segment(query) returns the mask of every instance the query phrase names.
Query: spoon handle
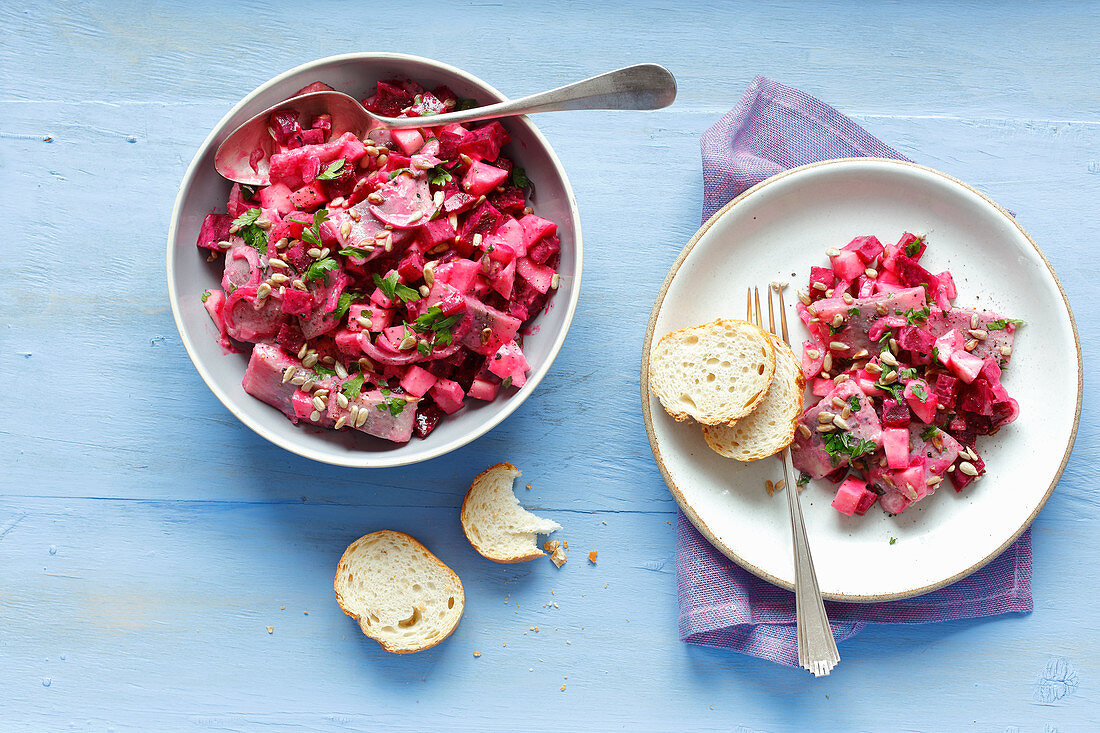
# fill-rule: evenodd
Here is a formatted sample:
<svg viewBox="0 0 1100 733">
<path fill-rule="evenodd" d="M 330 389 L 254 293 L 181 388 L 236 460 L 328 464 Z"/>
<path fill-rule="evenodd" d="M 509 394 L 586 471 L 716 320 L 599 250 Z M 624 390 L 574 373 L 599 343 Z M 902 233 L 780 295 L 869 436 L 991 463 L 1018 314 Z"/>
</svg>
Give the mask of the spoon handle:
<svg viewBox="0 0 1100 733">
<path fill-rule="evenodd" d="M 592 109 L 630 110 L 648 110 L 666 107 L 674 101 L 676 93 L 676 81 L 668 70 L 658 64 L 639 64 L 612 71 L 544 92 L 513 100 L 435 116 L 431 120 L 432 126 L 473 121 L 539 112 Z M 423 118 L 396 118 L 376 117 L 392 128 L 416 126 L 423 123 Z"/>
</svg>

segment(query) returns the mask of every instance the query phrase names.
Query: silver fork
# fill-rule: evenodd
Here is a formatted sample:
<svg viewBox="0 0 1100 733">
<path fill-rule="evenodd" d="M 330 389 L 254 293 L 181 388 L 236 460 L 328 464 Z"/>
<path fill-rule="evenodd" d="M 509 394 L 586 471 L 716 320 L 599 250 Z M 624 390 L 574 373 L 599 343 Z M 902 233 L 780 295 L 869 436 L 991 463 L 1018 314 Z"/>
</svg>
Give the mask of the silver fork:
<svg viewBox="0 0 1100 733">
<path fill-rule="evenodd" d="M 841 659 L 830 626 L 814 569 L 799 499 L 790 449 L 783 448 L 781 455 L 793 540 L 795 575 L 796 621 L 798 640 L 798 661 L 800 666 L 812 672 L 816 677 L 827 675 Z M 772 290 L 778 293 L 782 340 L 790 345 L 783 291 L 785 284 L 773 283 L 768 287 L 768 324 L 770 333 L 776 335 Z M 759 291 L 757 287 L 748 290 L 747 320 L 763 328 Z M 755 295 L 755 322 L 753 318 L 753 296 Z"/>
</svg>

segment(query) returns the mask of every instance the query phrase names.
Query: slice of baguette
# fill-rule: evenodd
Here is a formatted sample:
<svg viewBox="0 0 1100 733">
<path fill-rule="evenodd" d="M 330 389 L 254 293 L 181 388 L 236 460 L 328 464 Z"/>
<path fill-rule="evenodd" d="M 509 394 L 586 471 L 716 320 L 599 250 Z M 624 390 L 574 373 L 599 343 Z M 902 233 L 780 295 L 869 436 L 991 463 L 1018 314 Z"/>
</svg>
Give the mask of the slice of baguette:
<svg viewBox="0 0 1100 733">
<path fill-rule="evenodd" d="M 780 339 L 770 336 L 772 340 L 776 359 L 775 373 L 764 400 L 750 413 L 730 426 L 703 426 L 703 434 L 708 446 L 721 455 L 743 461 L 754 461 L 776 454 L 794 440 L 798 420 L 802 411 L 805 382 L 799 360 L 788 345 Z"/>
<path fill-rule="evenodd" d="M 662 337 L 654 348 L 650 360 L 650 387 L 668 413 L 679 422 L 691 418 L 705 425 L 731 424 L 753 410 L 764 400 L 775 370 L 775 358 L 773 342 L 766 333 L 747 321 L 718 319 L 713 322 L 673 332 Z"/>
<path fill-rule="evenodd" d="M 522 474 L 513 464 L 499 463 L 484 471 L 475 478 L 463 501 L 460 517 L 464 533 L 476 551 L 483 556 L 498 563 L 515 563 L 529 561 L 545 555 L 537 543 L 537 534 L 548 534 L 561 529 L 560 525 L 551 520 L 541 518 L 522 508 L 513 492 L 513 480 Z"/>
<path fill-rule="evenodd" d="M 452 633 L 464 612 L 464 591 L 460 579 L 453 571 L 411 536 L 397 531 L 383 530 L 360 537 L 348 547 L 338 563 L 334 584 L 337 601 L 343 611 L 358 621 L 364 634 L 378 642 L 387 651 L 400 654 L 421 651 L 436 645 Z"/>
</svg>

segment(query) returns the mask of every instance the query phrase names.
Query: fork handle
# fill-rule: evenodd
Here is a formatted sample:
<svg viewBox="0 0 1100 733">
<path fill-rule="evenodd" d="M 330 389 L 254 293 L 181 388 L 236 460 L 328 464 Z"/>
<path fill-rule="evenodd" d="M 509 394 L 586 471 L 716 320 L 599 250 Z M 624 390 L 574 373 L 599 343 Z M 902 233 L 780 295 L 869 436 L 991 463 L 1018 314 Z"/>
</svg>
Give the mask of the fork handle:
<svg viewBox="0 0 1100 733">
<path fill-rule="evenodd" d="M 810 670 L 817 676 L 828 673 L 840 658 L 828 619 L 811 557 L 797 486 L 793 480 L 795 474 L 789 448 L 783 451 L 784 470 L 786 477 L 786 491 L 791 521 L 794 555 L 796 618 L 798 634 L 798 654 L 800 666 Z"/>
</svg>

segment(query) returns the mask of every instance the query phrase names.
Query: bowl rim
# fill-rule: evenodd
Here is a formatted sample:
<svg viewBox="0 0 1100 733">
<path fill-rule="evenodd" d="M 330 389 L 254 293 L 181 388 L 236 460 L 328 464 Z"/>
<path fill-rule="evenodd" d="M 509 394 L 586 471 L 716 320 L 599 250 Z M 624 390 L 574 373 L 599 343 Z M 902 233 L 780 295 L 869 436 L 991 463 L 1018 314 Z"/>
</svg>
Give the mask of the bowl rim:
<svg viewBox="0 0 1100 733">
<path fill-rule="evenodd" d="M 985 194 L 957 178 L 930 167 L 903 160 L 868 156 L 832 159 L 798 166 L 769 177 L 746 190 L 715 212 L 694 234 L 673 262 L 656 296 L 644 338 L 640 374 L 640 389 L 643 417 L 650 446 L 661 474 L 680 509 L 707 541 L 731 560 L 758 577 L 778 587 L 794 591 L 792 584 L 746 561 L 721 542 L 687 500 L 664 463 L 653 425 L 649 383 L 650 354 L 657 319 L 673 280 L 697 243 L 718 220 L 751 195 L 770 185 L 793 175 L 827 167 L 842 167 L 862 163 L 917 171 L 940 177 L 977 196 L 1005 218 L 1035 250 L 1051 275 L 1063 302 L 1073 335 L 1077 367 L 1076 406 L 1070 434 L 1060 463 L 1048 487 L 1034 509 L 1018 528 L 997 548 L 981 560 L 948 578 L 919 587 L 891 593 L 863 594 L 822 593 L 826 600 L 863 603 L 899 600 L 921 595 L 950 585 L 977 571 L 1002 554 L 1033 522 L 1048 501 L 1063 473 L 1072 451 L 1078 430 L 1083 398 L 1083 364 L 1080 339 L 1074 315 L 1065 290 L 1053 267 L 1041 249 L 1015 217 Z"/>
<path fill-rule="evenodd" d="M 178 294 L 175 287 L 174 255 L 184 196 L 200 173 L 201 161 L 215 140 L 234 116 L 263 93 L 291 77 L 317 68 L 349 61 L 388 61 L 421 63 L 461 78 L 499 101 L 507 101 L 507 97 L 477 76 L 449 64 L 429 58 L 397 52 L 353 52 L 325 57 L 301 64 L 279 74 L 260 84 L 230 108 L 216 124 L 198 147 L 181 180 L 173 206 L 167 235 L 166 268 L 169 301 L 176 327 L 188 356 L 206 385 L 226 408 L 250 429 L 273 444 L 293 453 L 319 462 L 353 468 L 384 468 L 420 463 L 457 450 L 487 433 L 509 416 L 529 397 L 548 372 L 558 355 L 572 324 L 578 302 L 582 277 L 583 251 L 580 215 L 573 188 L 557 154 L 537 126 L 526 115 L 514 117 L 517 123 L 525 126 L 547 155 L 564 188 L 574 231 L 575 268 L 563 323 L 541 367 L 530 374 L 524 387 L 508 399 L 500 412 L 457 438 L 417 454 L 400 457 L 391 452 L 365 452 L 344 457 L 333 456 L 283 438 L 235 407 L 231 398 L 217 383 L 198 355 L 197 350 L 184 329 Z"/>
</svg>

